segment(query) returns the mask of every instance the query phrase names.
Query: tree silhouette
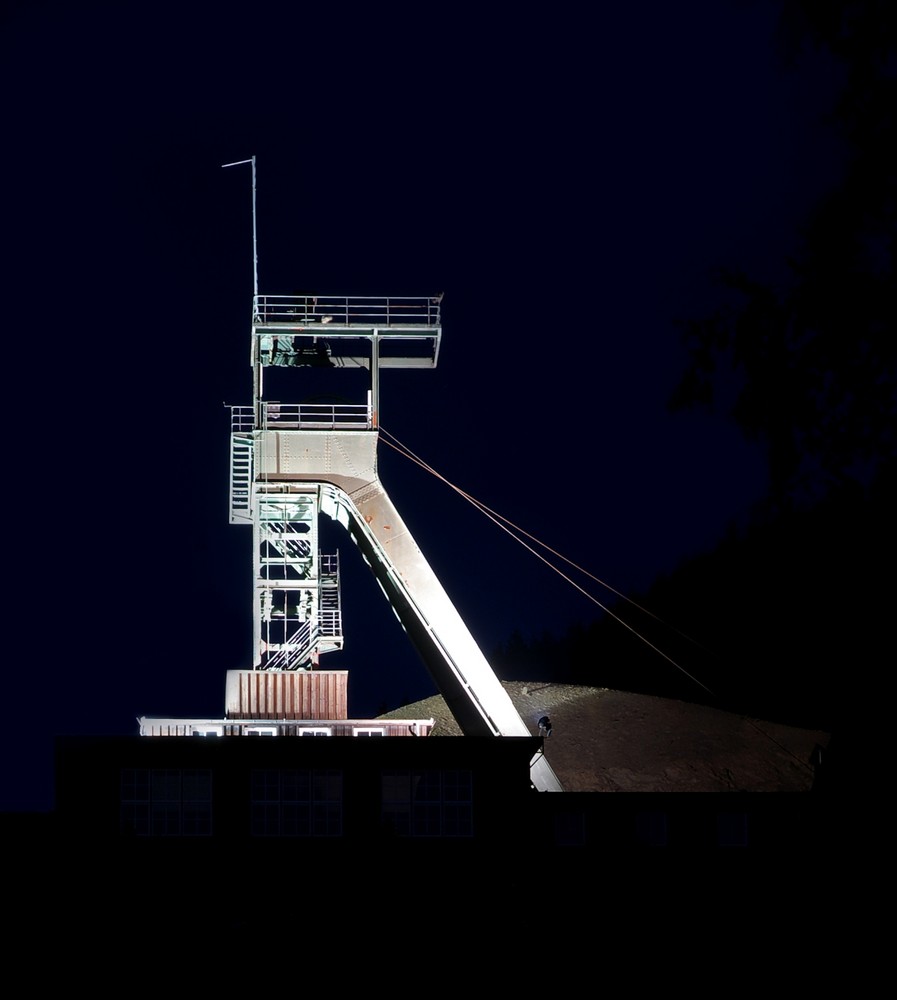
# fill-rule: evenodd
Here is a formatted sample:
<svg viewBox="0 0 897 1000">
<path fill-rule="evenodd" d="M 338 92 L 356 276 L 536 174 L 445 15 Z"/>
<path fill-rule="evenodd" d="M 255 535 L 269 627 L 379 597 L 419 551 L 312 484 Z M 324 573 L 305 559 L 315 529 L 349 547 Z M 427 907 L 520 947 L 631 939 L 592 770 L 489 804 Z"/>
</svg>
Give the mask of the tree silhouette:
<svg viewBox="0 0 897 1000">
<path fill-rule="evenodd" d="M 719 274 L 722 304 L 716 311 L 681 324 L 689 361 L 670 408 L 707 407 L 767 446 L 770 491 L 746 530 L 732 533 L 712 552 L 691 559 L 634 599 L 657 617 L 645 616 L 623 601 L 613 608 L 631 627 L 630 631 L 607 615 L 558 639 L 552 650 L 516 635 L 503 652 L 502 665 L 531 676 L 705 702 L 755 716 L 838 733 L 838 753 L 863 768 L 870 722 L 887 679 L 895 549 L 892 524 L 897 503 L 897 309 L 894 254 L 897 217 L 897 37 L 888 3 L 784 0 L 779 35 L 781 58 L 797 72 L 806 47 L 823 47 L 843 65 L 843 84 L 832 121 L 850 150 L 840 185 L 818 202 L 802 230 L 800 248 L 778 284 L 738 270 Z"/>
<path fill-rule="evenodd" d="M 738 271 L 718 275 L 725 302 L 715 313 L 682 324 L 691 363 L 671 402 L 673 409 L 701 404 L 729 414 L 749 437 L 766 442 L 773 508 L 818 501 L 823 494 L 850 483 L 869 487 L 897 452 L 897 355 L 894 246 L 897 215 L 897 159 L 894 118 L 897 101 L 897 52 L 893 17 L 882 3 L 845 2 L 822 5 L 809 2 L 785 2 L 780 33 L 783 57 L 793 67 L 803 45 L 825 46 L 845 66 L 845 81 L 833 122 L 851 148 L 843 182 L 818 205 L 803 230 L 801 251 L 790 264 L 790 278 L 777 288 Z"/>
<path fill-rule="evenodd" d="M 707 604 L 726 591 L 731 600 L 708 617 L 743 692 L 775 692 L 780 705 L 796 719 L 814 717 L 840 731 L 839 754 L 854 750 L 853 760 L 861 761 L 887 672 L 882 651 L 889 648 L 895 549 L 892 524 L 897 492 L 897 310 L 895 306 L 895 225 L 897 221 L 897 36 L 893 6 L 884 2 L 784 0 L 779 33 L 783 63 L 799 71 L 801 55 L 810 47 L 823 48 L 843 67 L 843 83 L 832 120 L 849 151 L 841 183 L 816 205 L 801 233 L 801 245 L 781 283 L 764 282 L 743 271 L 720 274 L 723 307 L 682 325 L 690 363 L 670 405 L 674 408 L 702 405 L 733 419 L 746 435 L 766 443 L 771 491 L 747 536 L 713 554 L 714 574 L 677 589 Z"/>
</svg>

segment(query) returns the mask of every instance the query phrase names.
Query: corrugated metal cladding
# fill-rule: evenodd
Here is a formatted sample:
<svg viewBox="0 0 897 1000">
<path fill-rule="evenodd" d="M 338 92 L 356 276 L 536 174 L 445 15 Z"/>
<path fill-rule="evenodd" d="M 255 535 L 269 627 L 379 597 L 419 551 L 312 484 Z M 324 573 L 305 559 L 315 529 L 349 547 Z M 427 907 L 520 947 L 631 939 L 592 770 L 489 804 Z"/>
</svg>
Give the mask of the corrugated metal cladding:
<svg viewBox="0 0 897 1000">
<path fill-rule="evenodd" d="M 255 719 L 340 720 L 348 718 L 347 691 L 347 671 L 298 671 L 280 672 L 258 671 L 228 671 L 226 693 L 226 718 Z"/>
</svg>

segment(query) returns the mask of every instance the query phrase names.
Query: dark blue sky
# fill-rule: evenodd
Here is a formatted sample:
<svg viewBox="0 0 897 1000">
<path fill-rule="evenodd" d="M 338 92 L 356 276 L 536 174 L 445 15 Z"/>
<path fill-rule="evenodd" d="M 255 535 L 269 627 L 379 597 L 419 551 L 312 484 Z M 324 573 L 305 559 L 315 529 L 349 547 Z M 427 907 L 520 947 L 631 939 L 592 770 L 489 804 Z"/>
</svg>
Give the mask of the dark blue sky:
<svg viewBox="0 0 897 1000">
<path fill-rule="evenodd" d="M 632 3 L 581 14 L 563 11 L 488 21 L 450 5 L 310 13 L 296 5 L 253 5 L 252 12 L 197 15 L 166 4 L 32 3 L 9 7 L 0 32 L 0 80 L 8 97 L 3 111 L 9 409 L 6 508 L 11 546 L 6 711 L 2 808 L 46 807 L 50 801 L 52 735 L 63 732 L 134 732 L 138 715 L 219 715 L 223 710 L 225 670 L 250 665 L 251 533 L 227 524 L 228 403 L 250 403 L 249 320 L 253 281 L 250 168 L 221 169 L 221 164 L 257 156 L 260 290 L 271 294 L 445 294 L 442 355 L 436 371 L 387 371 L 382 378 L 382 425 L 449 480 L 624 593 L 635 592 L 717 542 L 766 490 L 763 455 L 725 424 L 698 414 L 669 414 L 666 405 L 686 362 L 675 321 L 704 315 L 716 299 L 711 276 L 722 266 L 741 266 L 765 280 L 782 276 L 807 211 L 838 179 L 843 154 L 825 118 L 840 82 L 837 65 L 811 51 L 787 72 L 777 60 L 775 2 Z M 591 620 L 598 609 L 451 491 L 381 447 L 381 476 L 418 542 L 487 655 L 516 629 L 528 636 Z M 432 692 L 430 681 L 348 539 L 334 538 L 343 556 L 347 649 L 324 665 L 350 668 L 350 710 L 360 715 Z"/>
</svg>

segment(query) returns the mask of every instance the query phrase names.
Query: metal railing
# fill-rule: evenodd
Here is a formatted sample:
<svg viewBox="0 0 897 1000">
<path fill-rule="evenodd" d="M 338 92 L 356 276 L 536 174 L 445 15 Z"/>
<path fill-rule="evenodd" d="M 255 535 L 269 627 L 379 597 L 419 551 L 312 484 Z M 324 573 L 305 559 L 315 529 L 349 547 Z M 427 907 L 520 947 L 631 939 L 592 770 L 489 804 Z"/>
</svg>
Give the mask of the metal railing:
<svg viewBox="0 0 897 1000">
<path fill-rule="evenodd" d="M 319 636 L 326 638 L 331 638 L 341 636 L 342 632 L 340 609 L 324 609 L 319 614 Z"/>
<path fill-rule="evenodd" d="M 310 403 L 294 404 L 262 403 L 264 425 L 269 429 L 294 429 L 298 428 L 317 429 L 365 429 L 371 427 L 371 413 L 369 404 L 327 403 Z"/>
<path fill-rule="evenodd" d="M 370 429 L 372 425 L 371 406 L 367 403 L 354 404 L 344 403 L 315 403 L 287 404 L 268 402 L 262 404 L 263 427 L 270 430 L 283 429 Z M 249 433 L 255 429 L 253 406 L 231 406 L 231 433 Z"/>
<path fill-rule="evenodd" d="M 339 579 L 339 553 L 324 553 L 319 551 L 319 576 L 320 580 L 319 601 L 319 635 L 324 638 L 342 637 L 341 602 Z"/>
<path fill-rule="evenodd" d="M 242 406 L 230 405 L 231 415 L 231 433 L 248 433 L 254 430 L 254 408 L 251 406 Z"/>
<path fill-rule="evenodd" d="M 271 651 L 265 653 L 263 670 L 282 670 L 295 669 L 303 664 L 309 657 L 315 645 L 317 637 L 309 622 L 302 622 L 284 644 L 270 643 L 266 647 Z"/>
<path fill-rule="evenodd" d="M 367 327 L 412 326 L 437 327 L 441 325 L 441 295 L 430 297 L 371 297 L 319 295 L 277 296 L 259 295 L 254 298 L 253 324 L 257 325 L 284 324 L 301 326 L 334 324 L 340 326 L 354 325 Z"/>
</svg>

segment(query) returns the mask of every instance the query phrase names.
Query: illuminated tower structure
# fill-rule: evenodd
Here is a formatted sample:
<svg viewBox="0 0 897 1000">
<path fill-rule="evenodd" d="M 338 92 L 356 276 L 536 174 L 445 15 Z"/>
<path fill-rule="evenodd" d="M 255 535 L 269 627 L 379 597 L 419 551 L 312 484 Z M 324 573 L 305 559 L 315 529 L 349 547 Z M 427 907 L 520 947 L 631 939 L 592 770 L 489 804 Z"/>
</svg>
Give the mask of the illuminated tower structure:
<svg viewBox="0 0 897 1000">
<path fill-rule="evenodd" d="M 377 460 L 380 371 L 387 368 L 435 369 L 442 341 L 441 297 L 359 297 L 332 295 L 254 295 L 251 328 L 252 406 L 231 406 L 230 522 L 251 527 L 253 536 L 253 668 L 227 672 L 226 720 L 141 720 L 141 735 L 185 735 L 206 729 L 221 735 L 428 735 L 434 720 L 407 720 L 387 726 L 346 718 L 346 671 L 327 671 L 320 666 L 323 656 L 343 647 L 338 558 L 319 550 L 319 520 L 323 515 L 342 525 L 361 552 L 465 736 L 532 736 L 416 543 L 378 477 Z M 541 749 L 530 761 L 531 781 L 539 791 L 563 790 Z M 348 387 L 358 395 L 354 399 L 341 395 Z"/>
</svg>

